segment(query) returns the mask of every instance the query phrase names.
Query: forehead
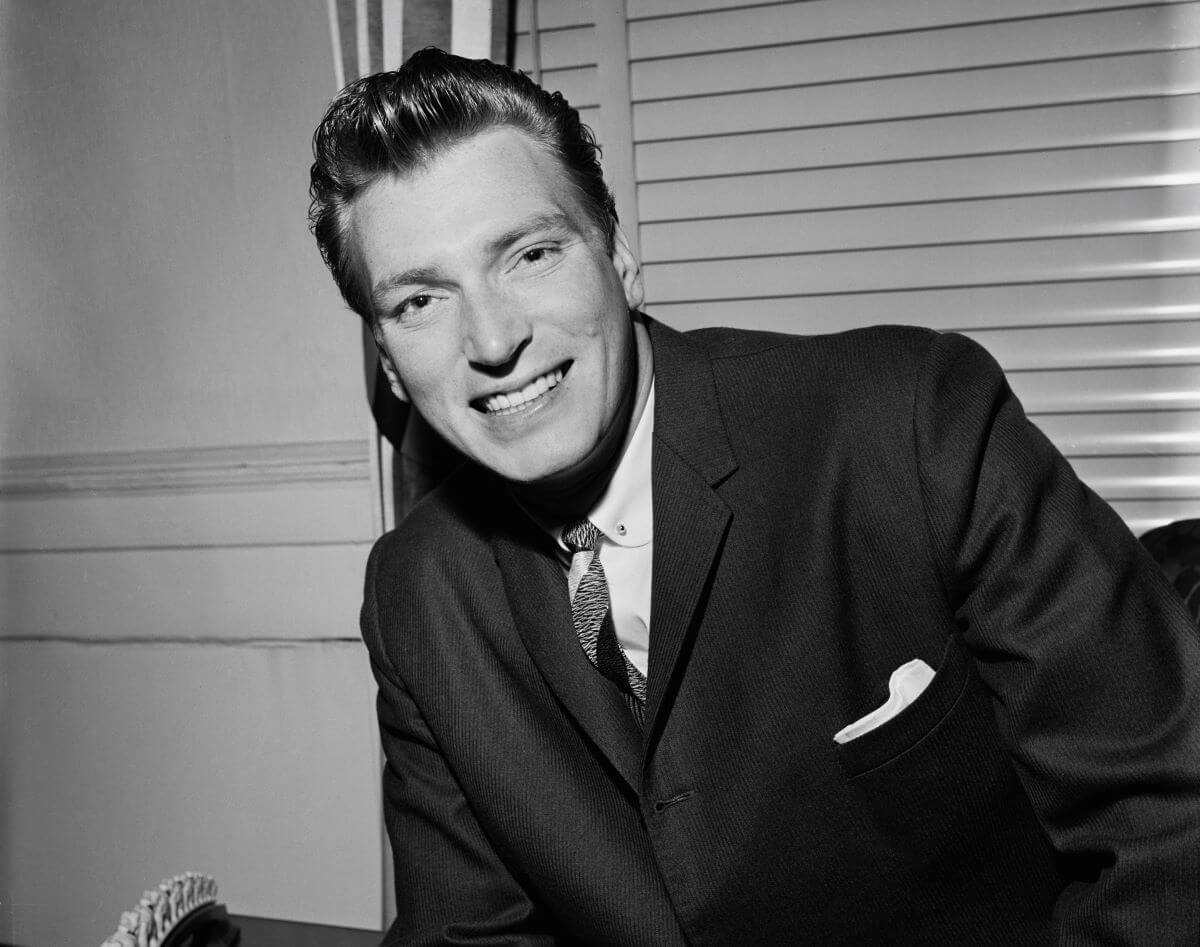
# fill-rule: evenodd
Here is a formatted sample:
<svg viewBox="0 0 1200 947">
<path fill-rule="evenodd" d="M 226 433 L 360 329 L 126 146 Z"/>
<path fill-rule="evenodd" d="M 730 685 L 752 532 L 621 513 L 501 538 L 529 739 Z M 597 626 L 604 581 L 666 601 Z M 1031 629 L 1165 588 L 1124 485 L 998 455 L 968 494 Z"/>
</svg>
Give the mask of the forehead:
<svg viewBox="0 0 1200 947">
<path fill-rule="evenodd" d="M 488 130 L 456 143 L 408 174 L 384 176 L 370 185 L 352 202 L 350 228 L 368 270 L 373 269 L 371 258 L 382 240 L 396 250 L 407 244 L 415 251 L 446 235 L 465 240 L 475 233 L 482 237 L 521 218 L 557 213 L 586 228 L 588 219 L 558 158 L 526 134 L 506 126 Z"/>
</svg>

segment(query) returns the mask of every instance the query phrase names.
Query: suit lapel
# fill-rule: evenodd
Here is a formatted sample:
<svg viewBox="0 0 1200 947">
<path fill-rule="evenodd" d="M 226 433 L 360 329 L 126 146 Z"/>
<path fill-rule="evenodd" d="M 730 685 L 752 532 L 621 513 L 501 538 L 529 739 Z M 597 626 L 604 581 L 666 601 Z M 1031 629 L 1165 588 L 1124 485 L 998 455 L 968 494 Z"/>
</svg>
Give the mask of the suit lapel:
<svg viewBox="0 0 1200 947">
<path fill-rule="evenodd" d="M 681 652 L 719 552 L 731 515 L 728 508 L 705 481 L 668 450 L 660 451 L 656 443 L 654 471 L 654 539 L 646 732 L 653 733 L 659 710 L 676 674 L 682 672 Z"/>
<path fill-rule="evenodd" d="M 669 710 L 669 696 L 684 669 L 697 614 L 732 516 L 715 489 L 737 466 L 723 423 L 708 354 L 679 333 L 648 320 L 653 346 L 656 385 L 652 471 L 654 552 L 652 582 L 651 630 L 645 739 L 651 740 L 657 719 Z M 515 624 L 536 666 L 559 701 L 635 793 L 640 790 L 643 740 L 619 692 L 595 672 L 575 638 L 562 568 L 547 537 L 510 500 L 511 510 L 492 542 Z"/>
<path fill-rule="evenodd" d="M 496 534 L 494 547 L 514 621 L 531 657 L 554 694 L 635 793 L 639 791 L 642 753 L 641 734 L 618 690 L 594 670 L 575 637 L 564 575 L 547 538 L 518 513 L 511 520 L 513 529 Z"/>
<path fill-rule="evenodd" d="M 655 363 L 655 419 L 652 470 L 653 512 L 653 570 L 646 733 L 652 739 L 659 716 L 668 712 L 668 698 L 684 669 L 692 630 L 731 519 L 731 511 L 714 489 L 737 468 L 724 425 L 708 356 L 684 336 L 655 323 L 650 323 Z"/>
</svg>

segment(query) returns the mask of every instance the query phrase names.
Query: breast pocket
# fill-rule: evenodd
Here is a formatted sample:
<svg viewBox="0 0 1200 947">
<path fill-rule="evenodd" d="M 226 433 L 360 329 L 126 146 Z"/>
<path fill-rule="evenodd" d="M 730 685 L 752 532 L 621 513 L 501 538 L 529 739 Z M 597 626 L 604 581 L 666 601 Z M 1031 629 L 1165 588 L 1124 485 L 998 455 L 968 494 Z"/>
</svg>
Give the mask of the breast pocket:
<svg viewBox="0 0 1200 947">
<path fill-rule="evenodd" d="M 952 638 L 948 643 L 933 678 L 919 695 L 895 717 L 848 742 L 835 745 L 840 765 L 850 777 L 856 777 L 888 764 L 907 753 L 917 750 L 924 740 L 938 740 L 939 732 L 958 723 L 954 719 L 971 678 L 970 663 L 963 648 Z"/>
<path fill-rule="evenodd" d="M 924 865 L 939 865 L 942 873 L 990 861 L 1006 862 L 1019 849 L 1030 864 L 1045 861 L 1046 843 L 999 731 L 989 692 L 980 679 L 968 654 L 956 638 L 950 640 L 934 678 L 923 692 L 895 718 L 851 742 L 835 746 L 835 753 L 847 781 L 847 799 L 859 808 L 859 824 L 877 835 L 876 842 L 890 850 L 903 851 Z"/>
</svg>

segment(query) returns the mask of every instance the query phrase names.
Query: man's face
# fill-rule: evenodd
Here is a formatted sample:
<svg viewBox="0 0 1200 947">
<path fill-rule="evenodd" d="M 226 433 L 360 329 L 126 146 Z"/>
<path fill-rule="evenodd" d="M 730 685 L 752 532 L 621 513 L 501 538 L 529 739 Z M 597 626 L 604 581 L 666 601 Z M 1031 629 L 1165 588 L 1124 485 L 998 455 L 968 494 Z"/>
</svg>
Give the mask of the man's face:
<svg viewBox="0 0 1200 947">
<path fill-rule="evenodd" d="M 437 432 L 469 458 L 511 480 L 528 483 L 585 466 L 628 402 L 635 370 L 630 309 L 641 305 L 642 291 L 638 266 L 620 235 L 609 253 L 604 236 L 588 218 L 557 160 L 521 131 L 498 127 L 468 138 L 415 172 L 374 182 L 354 203 L 350 225 L 372 297 L 383 364 L 396 395 L 410 400 Z"/>
</svg>

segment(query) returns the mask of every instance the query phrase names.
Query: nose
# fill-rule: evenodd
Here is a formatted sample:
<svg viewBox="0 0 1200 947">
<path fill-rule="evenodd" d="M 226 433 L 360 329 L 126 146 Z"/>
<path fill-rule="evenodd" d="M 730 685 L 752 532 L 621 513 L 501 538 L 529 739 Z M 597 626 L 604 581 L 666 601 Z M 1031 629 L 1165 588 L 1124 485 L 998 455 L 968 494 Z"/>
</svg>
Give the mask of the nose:
<svg viewBox="0 0 1200 947">
<path fill-rule="evenodd" d="M 504 294 L 487 289 L 481 289 L 464 295 L 462 307 L 463 344 L 465 354 L 473 367 L 488 374 L 497 375 L 511 369 L 531 337 L 531 324 L 520 306 L 505 298 Z"/>
</svg>

